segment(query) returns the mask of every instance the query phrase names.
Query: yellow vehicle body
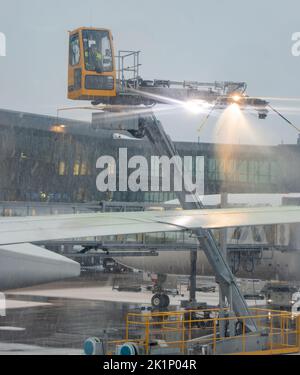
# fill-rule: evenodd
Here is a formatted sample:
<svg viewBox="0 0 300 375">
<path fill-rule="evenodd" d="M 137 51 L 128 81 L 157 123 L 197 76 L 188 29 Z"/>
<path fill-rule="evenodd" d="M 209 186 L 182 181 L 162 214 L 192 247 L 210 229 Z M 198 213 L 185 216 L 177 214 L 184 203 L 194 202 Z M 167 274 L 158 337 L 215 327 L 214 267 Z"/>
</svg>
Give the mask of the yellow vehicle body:
<svg viewBox="0 0 300 375">
<path fill-rule="evenodd" d="M 81 27 L 69 33 L 69 52 L 68 75 L 68 98 L 74 100 L 96 100 L 102 97 L 112 97 L 116 96 L 116 76 L 115 59 L 112 34 L 110 30 L 105 29 Z"/>
</svg>

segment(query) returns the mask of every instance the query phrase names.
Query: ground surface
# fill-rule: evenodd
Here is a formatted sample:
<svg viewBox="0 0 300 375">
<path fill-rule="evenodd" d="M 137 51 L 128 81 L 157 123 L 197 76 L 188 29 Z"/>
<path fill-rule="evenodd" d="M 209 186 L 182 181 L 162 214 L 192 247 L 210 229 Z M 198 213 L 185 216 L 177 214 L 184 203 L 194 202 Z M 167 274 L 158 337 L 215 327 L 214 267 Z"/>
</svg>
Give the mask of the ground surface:
<svg viewBox="0 0 300 375">
<path fill-rule="evenodd" d="M 7 317 L 0 317 L 0 354 L 65 354 L 69 355 L 82 354 L 82 346 L 85 339 L 91 336 L 102 337 L 105 330 L 111 339 L 123 339 L 125 334 L 125 320 L 128 312 L 137 309 L 142 305 L 150 304 L 152 293 L 145 290 L 141 292 L 121 292 L 112 289 L 112 276 L 104 275 L 99 275 L 95 277 L 85 277 L 76 280 L 17 290 L 7 292 L 6 297 Z M 218 305 L 218 292 L 213 293 L 197 293 L 197 299 L 201 302 L 206 302 L 210 305 Z M 181 287 L 181 292 L 185 296 L 170 297 L 172 309 L 176 309 L 182 299 L 188 299 L 188 293 L 185 287 Z"/>
</svg>

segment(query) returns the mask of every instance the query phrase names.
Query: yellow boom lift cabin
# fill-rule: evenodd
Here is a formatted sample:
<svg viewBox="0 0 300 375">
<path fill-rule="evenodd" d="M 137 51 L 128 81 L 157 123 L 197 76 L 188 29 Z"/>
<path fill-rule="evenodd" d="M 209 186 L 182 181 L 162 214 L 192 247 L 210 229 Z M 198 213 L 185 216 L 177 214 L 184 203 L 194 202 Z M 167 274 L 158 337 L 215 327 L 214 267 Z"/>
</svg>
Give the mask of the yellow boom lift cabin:
<svg viewBox="0 0 300 375">
<path fill-rule="evenodd" d="M 68 92 L 68 98 L 75 100 L 94 100 L 100 97 L 111 97 L 116 96 L 116 73 L 112 34 L 110 30 L 104 29 L 82 27 L 70 32 L 69 39 Z"/>
</svg>

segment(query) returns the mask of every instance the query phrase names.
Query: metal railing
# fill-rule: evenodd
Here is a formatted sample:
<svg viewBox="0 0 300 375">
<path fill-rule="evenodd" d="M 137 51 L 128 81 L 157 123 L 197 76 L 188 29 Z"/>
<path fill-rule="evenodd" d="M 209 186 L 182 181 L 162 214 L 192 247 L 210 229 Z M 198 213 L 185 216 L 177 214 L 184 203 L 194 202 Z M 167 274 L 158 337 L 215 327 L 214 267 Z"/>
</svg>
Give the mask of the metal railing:
<svg viewBox="0 0 300 375">
<path fill-rule="evenodd" d="M 134 51 L 120 50 L 117 56 L 118 66 L 118 71 L 117 69 L 118 74 L 117 79 L 119 83 L 122 92 L 125 92 L 127 87 L 125 83 L 130 79 L 133 83 L 133 87 L 138 89 L 139 72 L 141 64 L 140 63 L 140 51 Z"/>
<path fill-rule="evenodd" d="M 228 310 L 213 309 L 142 313 L 128 313 L 126 321 L 126 329 L 125 340 L 107 343 L 111 353 L 114 353 L 115 347 L 126 342 L 132 342 L 142 348 L 144 354 L 151 355 L 154 348 L 167 348 L 177 354 L 269 354 L 287 354 L 300 352 L 300 316 L 294 316 L 291 312 L 264 309 L 260 308 L 250 308 L 251 316 L 240 317 L 230 316 Z M 248 320 L 254 320 L 259 330 L 254 333 L 247 332 L 247 324 Z M 261 341 L 261 345 L 257 347 L 252 343 Z M 225 335 L 219 334 L 225 326 Z"/>
</svg>

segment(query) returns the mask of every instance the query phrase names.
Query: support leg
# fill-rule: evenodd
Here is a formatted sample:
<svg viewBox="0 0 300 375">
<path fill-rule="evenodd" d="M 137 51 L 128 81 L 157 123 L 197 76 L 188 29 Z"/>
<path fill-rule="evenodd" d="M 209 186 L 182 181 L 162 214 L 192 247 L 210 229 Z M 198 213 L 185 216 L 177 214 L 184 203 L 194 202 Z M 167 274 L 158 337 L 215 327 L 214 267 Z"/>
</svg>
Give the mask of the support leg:
<svg viewBox="0 0 300 375">
<path fill-rule="evenodd" d="M 196 283 L 197 265 L 197 251 L 191 251 L 190 254 L 191 265 L 190 278 L 190 301 L 193 302 L 191 303 L 196 302 Z"/>
</svg>

